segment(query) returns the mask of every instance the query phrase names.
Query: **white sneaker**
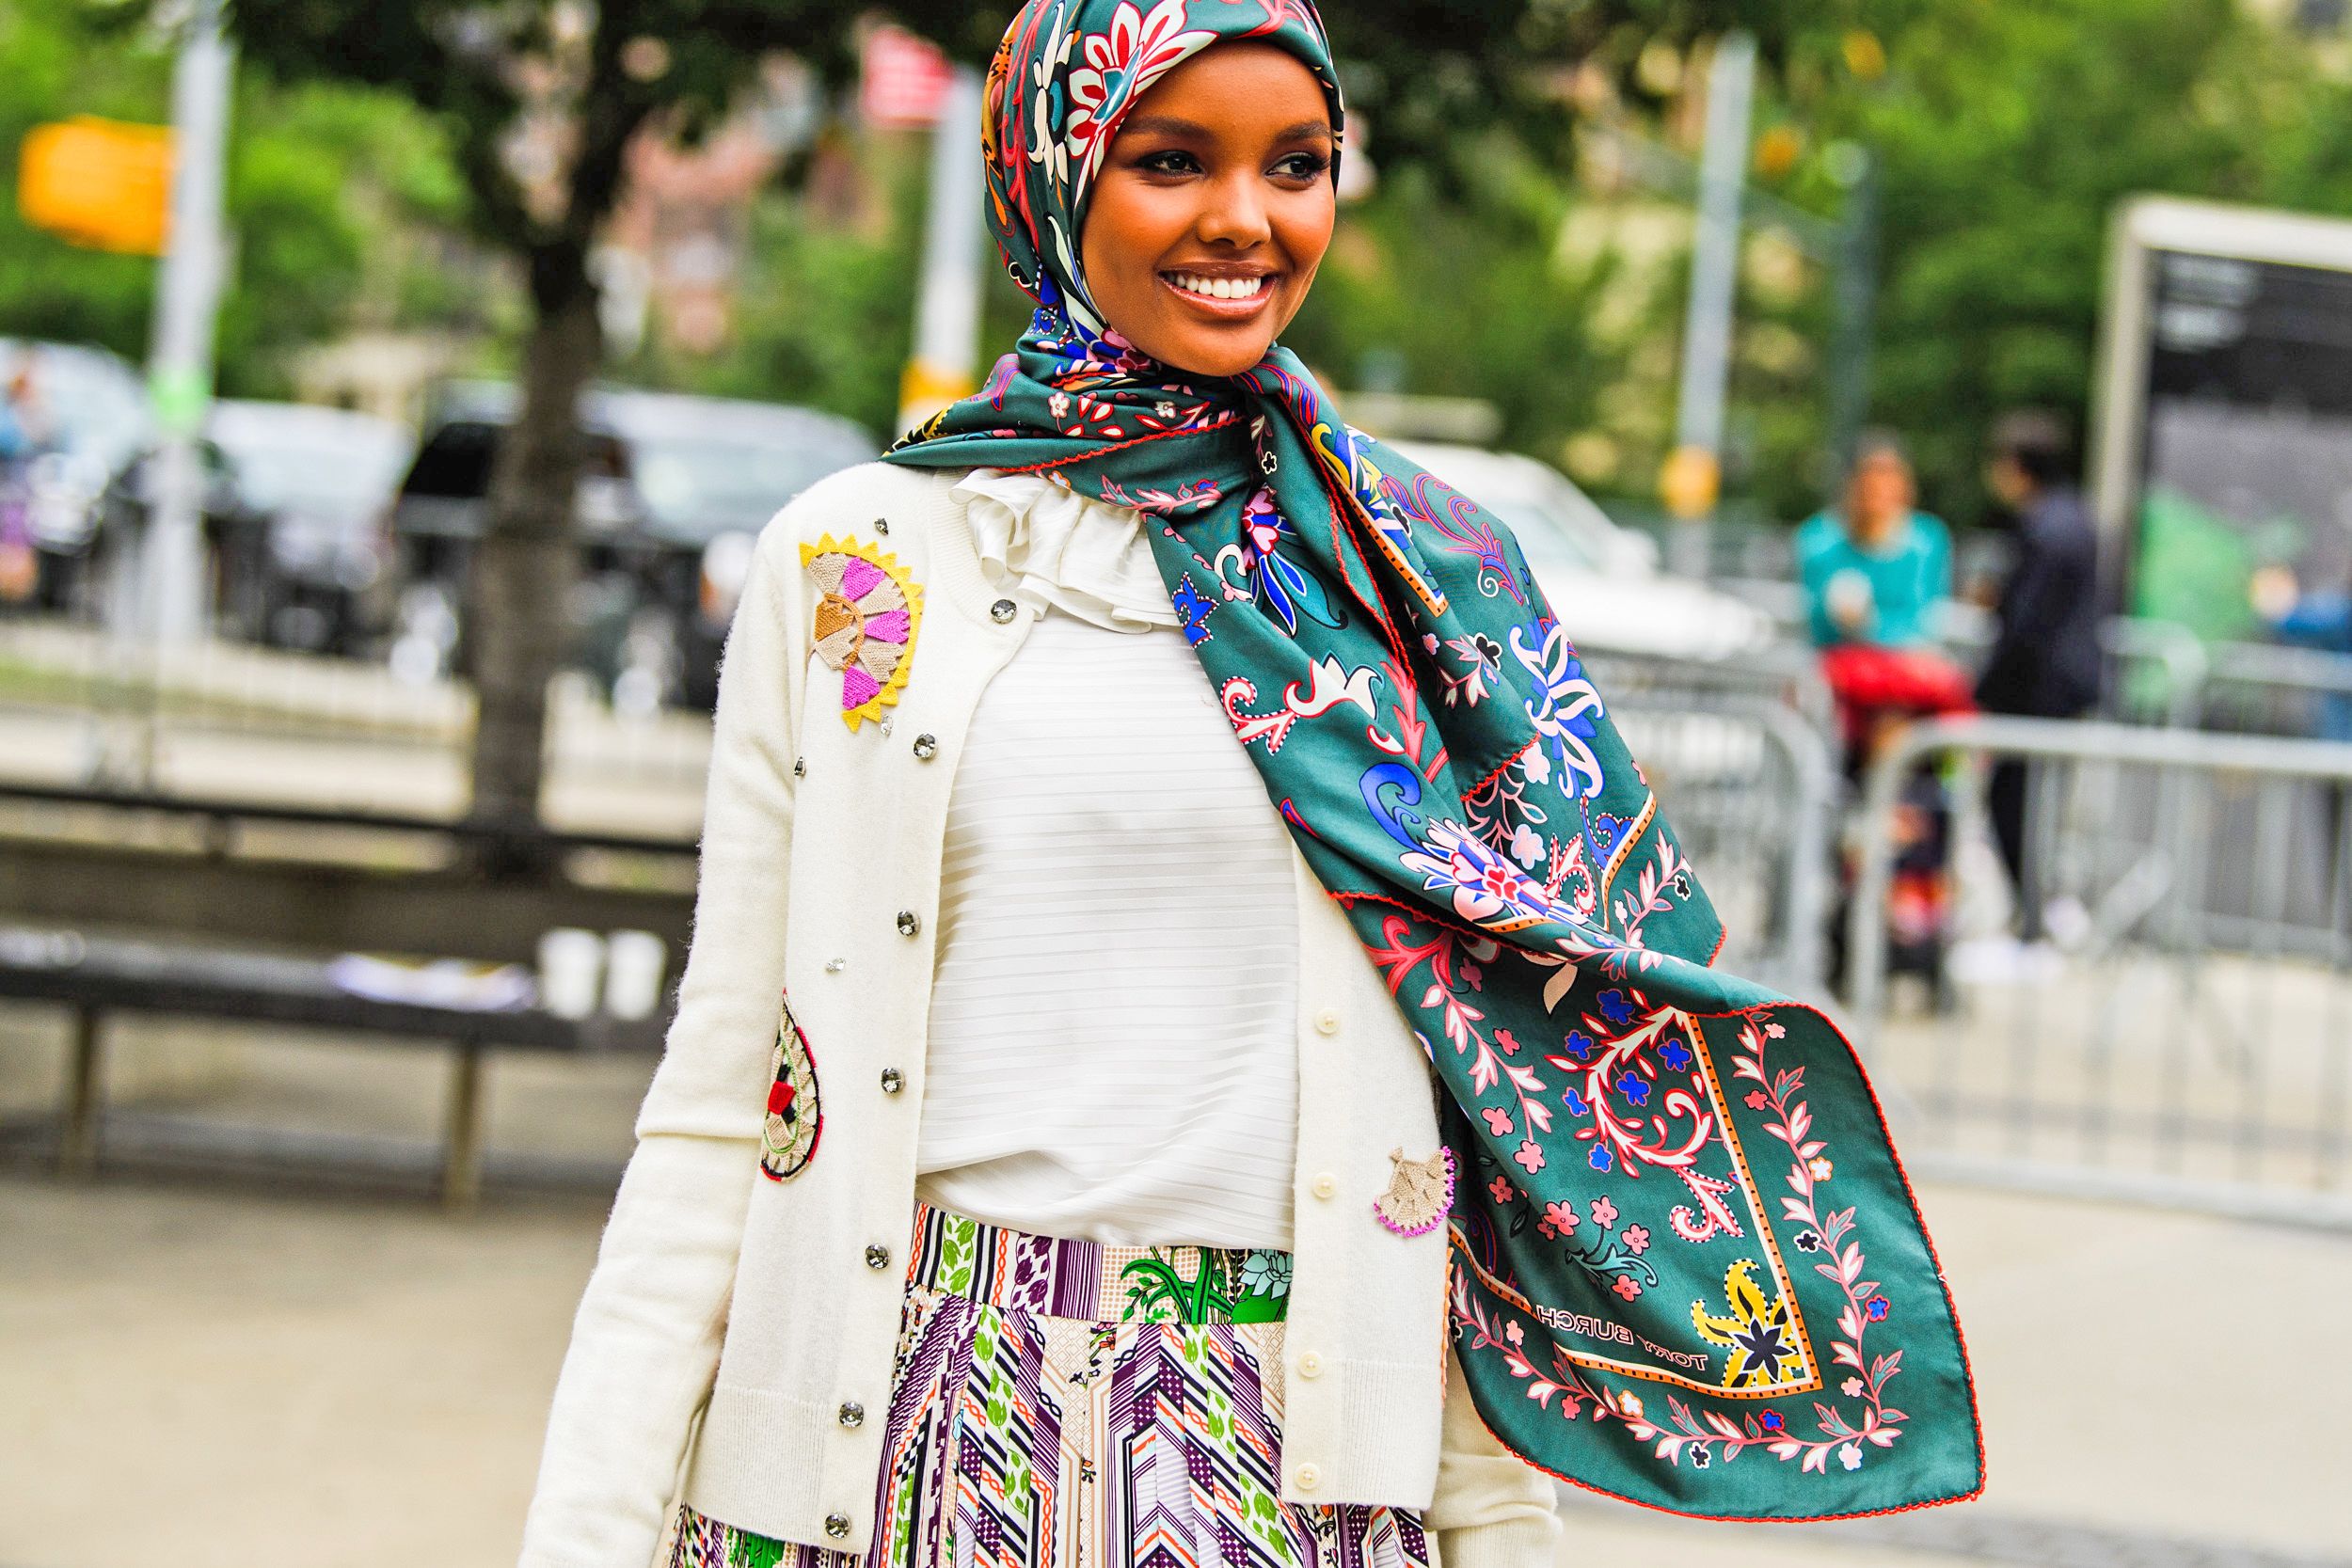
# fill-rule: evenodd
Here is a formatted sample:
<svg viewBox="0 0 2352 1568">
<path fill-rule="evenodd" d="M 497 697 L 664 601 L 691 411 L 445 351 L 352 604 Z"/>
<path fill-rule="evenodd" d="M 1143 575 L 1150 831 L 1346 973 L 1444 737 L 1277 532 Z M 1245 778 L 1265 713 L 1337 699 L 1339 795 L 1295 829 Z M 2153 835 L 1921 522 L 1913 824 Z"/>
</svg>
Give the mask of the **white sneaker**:
<svg viewBox="0 0 2352 1568">
<path fill-rule="evenodd" d="M 2054 978 L 2064 969 L 2064 961 L 2058 950 L 2045 942 L 2024 942 L 2006 935 L 1973 939 L 1954 945 L 1947 958 L 1947 974 L 1956 983 L 1991 987 L 2042 984 Z"/>
<path fill-rule="evenodd" d="M 2053 898 L 2044 905 L 2042 916 L 2043 927 L 2056 946 L 2062 951 L 2073 952 L 2084 946 L 2094 933 L 2095 924 L 2090 911 L 2078 897 L 2067 893 Z"/>
</svg>

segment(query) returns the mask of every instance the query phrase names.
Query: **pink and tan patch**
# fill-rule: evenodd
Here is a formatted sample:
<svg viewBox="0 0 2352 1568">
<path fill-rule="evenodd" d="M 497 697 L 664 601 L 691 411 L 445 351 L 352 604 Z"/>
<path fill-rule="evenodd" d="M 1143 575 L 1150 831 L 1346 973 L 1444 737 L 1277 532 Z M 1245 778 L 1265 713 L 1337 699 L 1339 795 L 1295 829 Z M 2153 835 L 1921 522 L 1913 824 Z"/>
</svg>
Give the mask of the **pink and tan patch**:
<svg viewBox="0 0 2352 1568">
<path fill-rule="evenodd" d="M 894 557 L 874 545 L 826 536 L 802 547 L 802 559 L 818 600 L 811 615 L 812 650 L 842 676 L 841 712 L 852 731 L 865 721 L 880 720 L 883 707 L 896 705 L 906 683 L 922 611 L 922 589 Z"/>
</svg>

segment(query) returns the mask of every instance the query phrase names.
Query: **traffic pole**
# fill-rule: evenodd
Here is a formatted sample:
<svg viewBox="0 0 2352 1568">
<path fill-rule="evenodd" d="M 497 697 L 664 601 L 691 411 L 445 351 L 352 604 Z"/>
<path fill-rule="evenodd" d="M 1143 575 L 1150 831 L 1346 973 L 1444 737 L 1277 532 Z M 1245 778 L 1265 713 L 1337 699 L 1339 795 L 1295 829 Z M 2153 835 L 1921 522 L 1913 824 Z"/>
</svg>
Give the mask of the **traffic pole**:
<svg viewBox="0 0 2352 1568">
<path fill-rule="evenodd" d="M 1694 577 L 1706 574 L 1708 527 L 1718 501 L 1740 229 L 1740 212 L 1750 140 L 1756 45 L 1753 36 L 1735 30 L 1718 41 L 1708 71 L 1704 147 L 1702 150 L 1691 289 L 1682 350 L 1676 450 L 1661 484 L 1669 507 L 1678 520 L 1672 532 L 1669 558 L 1676 571 Z"/>
<path fill-rule="evenodd" d="M 168 247 L 161 261 L 151 351 L 150 391 L 161 440 L 151 461 L 151 497 L 141 561 L 138 623 L 158 649 L 183 647 L 201 636 L 207 596 L 202 516 L 204 479 L 198 443 L 212 393 L 215 324 L 224 261 L 223 186 L 232 57 L 221 26 L 221 0 L 192 0 L 182 38 L 171 87 L 174 145 Z"/>
<path fill-rule="evenodd" d="M 913 355 L 902 379 L 900 429 L 911 431 L 943 408 L 977 389 L 977 357 L 982 282 L 980 238 L 985 225 L 985 172 L 973 144 L 982 110 L 982 81 L 977 71 L 958 66 L 942 99 L 932 147 L 924 261 Z"/>
</svg>

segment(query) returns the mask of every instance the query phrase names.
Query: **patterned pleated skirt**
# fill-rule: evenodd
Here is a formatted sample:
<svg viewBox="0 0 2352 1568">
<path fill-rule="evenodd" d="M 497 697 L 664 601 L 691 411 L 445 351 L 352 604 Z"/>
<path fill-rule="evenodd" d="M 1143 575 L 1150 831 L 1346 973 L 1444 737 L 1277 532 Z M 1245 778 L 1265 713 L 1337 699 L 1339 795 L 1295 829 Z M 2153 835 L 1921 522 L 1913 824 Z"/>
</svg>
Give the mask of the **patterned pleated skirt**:
<svg viewBox="0 0 2352 1568">
<path fill-rule="evenodd" d="M 872 1563 L 913 1568 L 1427 1568 L 1431 1554 L 1417 1513 L 1385 1506 L 1292 1504 L 1277 1497 L 1282 1413 L 1283 1321 L 1292 1262 L 1287 1253 L 1185 1247 L 1134 1248 L 1021 1234 L 926 1207 L 917 1218 L 883 1449 Z M 678 1519 L 672 1568 L 860 1568 L 860 1558 L 754 1535 L 687 1509 Z"/>
</svg>

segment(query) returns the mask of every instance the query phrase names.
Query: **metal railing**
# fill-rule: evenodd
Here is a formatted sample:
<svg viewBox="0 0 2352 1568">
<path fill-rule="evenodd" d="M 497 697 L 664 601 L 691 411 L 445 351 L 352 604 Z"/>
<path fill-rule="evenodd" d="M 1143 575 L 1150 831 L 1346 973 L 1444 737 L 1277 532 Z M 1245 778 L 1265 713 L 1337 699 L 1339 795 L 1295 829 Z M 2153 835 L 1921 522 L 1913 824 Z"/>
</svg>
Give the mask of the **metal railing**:
<svg viewBox="0 0 2352 1568">
<path fill-rule="evenodd" d="M 1848 931 L 1852 1025 L 1883 1093 L 1939 1173 L 2084 1194 L 2096 1192 L 2352 1228 L 2352 745 L 2024 720 L 1965 719 L 1919 725 L 1893 744 L 1869 771 L 1858 830 L 1859 864 Z M 1992 935 L 1954 943 L 1943 956 L 1948 983 L 1923 1011 L 1893 1007 L 1887 931 L 1897 812 L 1920 768 L 1940 766 L 1955 788 L 1951 908 L 1963 929 L 1994 927 L 2009 881 L 1984 843 L 1977 782 L 1987 763 L 2026 767 L 2027 898 L 2054 914 L 2055 942 L 2023 945 Z"/>
<path fill-rule="evenodd" d="M 1775 702 L 1753 698 L 1690 699 L 1661 706 L 1648 692 L 1613 700 L 1612 714 L 1660 798 L 1661 808 L 1726 927 L 1725 947 L 1718 961 L 1731 971 L 1800 996 L 1816 997 L 1823 992 L 1830 834 L 1842 786 L 1826 740 L 1790 709 Z"/>
<path fill-rule="evenodd" d="M 405 681 L 379 663 L 265 648 L 213 638 L 161 657 L 87 626 L 56 619 L 0 616 L 0 719 L 9 732 L 8 776 L 14 780 L 205 795 L 246 794 L 259 785 L 300 803 L 349 810 L 450 814 L 463 809 L 474 701 L 462 681 Z M 571 825 L 628 828 L 635 803 L 654 800 L 653 818 L 664 829 L 690 826 L 698 814 L 708 752 L 708 717 L 674 711 L 638 717 L 616 713 L 575 676 L 559 678 L 549 690 L 548 797 Z"/>
</svg>

